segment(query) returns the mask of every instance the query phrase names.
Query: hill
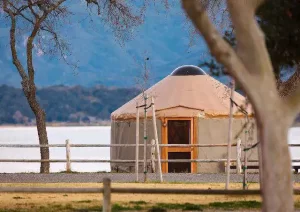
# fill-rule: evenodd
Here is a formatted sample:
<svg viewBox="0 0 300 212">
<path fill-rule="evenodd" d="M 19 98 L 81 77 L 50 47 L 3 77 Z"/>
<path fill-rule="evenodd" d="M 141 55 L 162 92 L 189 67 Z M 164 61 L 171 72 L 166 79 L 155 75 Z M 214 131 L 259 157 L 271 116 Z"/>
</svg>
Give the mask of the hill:
<svg viewBox="0 0 300 212">
<path fill-rule="evenodd" d="M 87 88 L 88 87 L 76 86 L 70 87 L 61 85 L 63 86 L 54 86 L 38 89 L 37 94 L 38 100 L 46 111 L 48 123 L 86 123 L 95 124 L 100 123 L 104 120 L 110 120 L 110 113 L 138 94 L 138 90 L 133 88 L 110 88 L 102 86 L 98 86 Z M 3 85 L 0 88 L 0 124 L 24 124 L 28 125 L 35 124 L 34 114 L 32 112 L 27 102 L 21 89 Z"/>
<path fill-rule="evenodd" d="M 148 8 L 144 23 L 133 31 L 133 39 L 121 46 L 116 40 L 109 26 L 107 26 L 99 16 L 93 15 L 88 16 L 86 4 L 76 3 L 69 1 L 69 5 L 71 10 L 75 15 L 70 16 L 69 24 L 64 25 L 59 30 L 60 33 L 70 45 L 71 55 L 67 58 L 68 62 L 75 63 L 79 66 L 74 71 L 72 66 L 66 65 L 63 60 L 38 53 L 35 49 L 34 63 L 36 70 L 36 84 L 41 87 L 57 85 L 64 85 L 73 86 L 78 85 L 90 87 L 99 84 L 107 86 L 126 87 L 133 87 L 136 83 L 135 78 L 140 76 L 143 70 L 144 58 L 149 57 L 148 66 L 150 70 L 151 84 L 154 84 L 166 76 L 177 67 L 181 65 L 188 64 L 197 65 L 208 56 L 205 44 L 200 36 L 196 36 L 195 42 L 193 47 L 189 48 L 189 39 L 188 27 L 180 5 L 180 1 L 174 1 L 167 11 L 162 4 L 156 2 L 156 7 L 153 6 Z M 0 63 L 1 69 L 0 84 L 4 84 L 16 87 L 20 87 L 20 78 L 16 70 L 11 61 L 11 55 L 9 45 L 9 19 L 5 18 L 0 11 Z M 21 62 L 26 63 L 24 44 L 27 34 L 20 34 L 18 38 L 18 49 Z"/>
</svg>

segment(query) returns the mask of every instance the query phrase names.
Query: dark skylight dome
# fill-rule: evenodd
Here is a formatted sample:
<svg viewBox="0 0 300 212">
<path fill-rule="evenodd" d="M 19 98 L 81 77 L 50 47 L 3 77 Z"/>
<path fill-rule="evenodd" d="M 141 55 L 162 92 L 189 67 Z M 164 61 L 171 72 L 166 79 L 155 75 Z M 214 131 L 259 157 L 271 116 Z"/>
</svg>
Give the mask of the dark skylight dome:
<svg viewBox="0 0 300 212">
<path fill-rule="evenodd" d="M 171 76 L 184 76 L 201 75 L 206 75 L 206 73 L 200 68 L 196 66 L 190 65 L 183 65 L 185 66 L 181 66 L 175 69 L 171 74 Z"/>
</svg>

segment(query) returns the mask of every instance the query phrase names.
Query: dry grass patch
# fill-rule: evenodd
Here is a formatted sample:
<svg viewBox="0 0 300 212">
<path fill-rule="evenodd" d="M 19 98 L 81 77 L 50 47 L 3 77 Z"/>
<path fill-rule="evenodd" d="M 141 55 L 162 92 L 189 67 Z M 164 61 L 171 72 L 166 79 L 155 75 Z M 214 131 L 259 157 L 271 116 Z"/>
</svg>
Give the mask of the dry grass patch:
<svg viewBox="0 0 300 212">
<path fill-rule="evenodd" d="M 58 210 L 60 206 L 62 211 L 69 207 L 76 209 L 84 207 L 94 207 L 99 209 L 102 203 L 102 194 L 67 194 L 62 193 L 56 194 L 38 193 L 40 194 L 24 193 L 0 193 L 0 202 L 1 208 L 12 209 L 18 209 L 27 208 L 27 209 L 40 207 L 55 206 Z M 152 194 L 112 194 L 112 203 L 123 206 L 130 205 L 137 205 L 141 208 L 143 204 L 152 205 L 154 206 L 158 204 L 169 204 L 171 203 L 175 205 L 189 204 L 196 205 L 207 205 L 218 202 L 222 202 L 253 201 L 260 202 L 262 198 L 258 195 L 251 195 L 243 196 L 233 195 L 229 196 L 225 195 L 180 195 L 172 194 L 174 195 Z M 128 188 L 132 187 L 137 188 L 179 188 L 202 189 L 225 189 L 225 183 L 199 183 L 195 184 L 163 183 L 112 183 L 112 187 Z M 0 184 L 0 186 L 5 187 L 73 187 L 77 188 L 90 187 L 102 187 L 102 183 L 49 183 L 45 184 L 39 183 L 26 183 L 16 184 L 9 183 L 5 184 Z M 232 189 L 242 189 L 242 183 L 232 183 L 230 187 Z M 259 184 L 253 183 L 249 185 L 249 189 L 259 189 Z M 299 206 L 300 200 L 300 196 L 295 196 L 295 201 Z M 299 188 L 300 184 L 296 184 L 295 187 Z"/>
</svg>

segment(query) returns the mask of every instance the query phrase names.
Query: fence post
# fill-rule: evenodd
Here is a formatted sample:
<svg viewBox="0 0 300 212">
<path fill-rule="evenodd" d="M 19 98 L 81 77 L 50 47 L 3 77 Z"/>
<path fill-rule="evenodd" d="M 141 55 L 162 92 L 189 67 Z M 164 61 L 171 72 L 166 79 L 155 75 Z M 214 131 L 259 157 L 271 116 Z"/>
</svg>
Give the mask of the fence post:
<svg viewBox="0 0 300 212">
<path fill-rule="evenodd" d="M 153 95 L 151 99 L 152 106 L 152 110 L 153 124 L 155 140 L 156 148 L 156 152 L 158 163 L 158 170 L 160 178 L 160 182 L 163 182 L 162 172 L 161 163 L 160 149 L 159 145 L 157 129 L 156 121 L 155 108 L 154 100 Z"/>
<path fill-rule="evenodd" d="M 157 172 L 156 171 L 155 162 L 155 141 L 153 138 L 151 141 L 151 146 L 152 144 L 151 149 L 151 168 L 153 173 Z"/>
<path fill-rule="evenodd" d="M 71 168 L 70 153 L 70 144 L 68 138 L 66 141 L 66 172 L 71 172 Z"/>
<path fill-rule="evenodd" d="M 226 169 L 227 173 L 226 178 L 226 182 L 225 189 L 229 189 L 230 178 L 230 174 L 231 154 L 231 150 L 232 144 L 231 146 L 232 138 L 232 131 L 233 113 L 233 101 L 235 89 L 235 82 L 232 78 L 231 87 L 230 105 L 229 123 L 228 136 L 227 157 L 227 167 Z"/>
<path fill-rule="evenodd" d="M 144 97 L 144 182 L 148 181 L 147 180 L 147 138 L 148 140 L 147 135 L 147 105 L 148 95 L 145 94 Z"/>
<path fill-rule="evenodd" d="M 241 174 L 241 140 L 239 137 L 237 141 L 236 152 L 237 150 L 236 154 L 237 158 L 236 159 L 236 170 L 237 174 Z"/>
<path fill-rule="evenodd" d="M 108 178 L 104 178 L 103 181 L 103 212 L 111 212 L 111 180 Z"/>
<path fill-rule="evenodd" d="M 136 146 L 135 161 L 136 159 L 135 164 L 136 180 L 138 183 L 139 179 L 139 147 L 140 149 L 139 142 L 140 144 L 139 139 L 139 105 L 137 100 L 136 105 Z"/>
</svg>

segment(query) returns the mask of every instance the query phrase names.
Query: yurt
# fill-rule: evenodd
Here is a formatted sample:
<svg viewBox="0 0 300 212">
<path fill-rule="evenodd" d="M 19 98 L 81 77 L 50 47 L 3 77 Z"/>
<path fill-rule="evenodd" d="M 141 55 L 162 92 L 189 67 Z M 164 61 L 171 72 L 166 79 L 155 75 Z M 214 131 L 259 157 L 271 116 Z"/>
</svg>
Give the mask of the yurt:
<svg viewBox="0 0 300 212">
<path fill-rule="evenodd" d="M 213 146 L 213 144 L 226 144 L 228 140 L 229 119 L 230 107 L 230 88 L 206 74 L 201 68 L 190 65 L 185 65 L 177 68 L 169 75 L 147 90 L 125 104 L 111 114 L 111 144 L 136 144 L 136 129 L 137 105 L 145 105 L 144 100 L 145 93 L 149 98 L 147 104 L 148 105 L 152 104 L 150 98 L 153 97 L 155 105 L 155 117 L 157 125 L 158 142 L 161 144 L 211 144 L 211 146 L 203 147 L 191 147 L 187 146 L 177 147 L 160 147 L 161 160 L 167 160 L 190 159 L 207 159 L 207 161 L 214 159 L 227 159 L 227 146 Z M 162 162 L 162 173 L 219 173 L 225 171 L 225 161 L 217 162 Z M 255 143 L 255 128 L 252 133 L 249 127 L 254 125 L 248 124 L 248 129 L 242 129 L 245 125 L 246 121 L 252 121 L 250 108 L 246 109 L 247 116 L 243 113 L 235 106 L 233 109 L 233 115 L 232 130 L 233 138 L 232 143 L 236 142 L 235 138 L 237 134 L 239 139 L 241 139 L 242 145 L 246 142 L 251 143 Z M 111 160 L 135 160 L 135 147 L 132 145 L 127 147 L 111 147 Z M 151 140 L 155 139 L 151 108 L 146 115 L 147 143 L 151 144 Z M 135 163 L 111 163 L 111 169 L 126 172 L 135 172 Z M 139 109 L 139 143 L 144 144 L 144 108 Z M 235 91 L 234 96 L 234 102 L 238 105 L 245 105 L 245 98 Z M 253 149 L 248 152 L 251 159 L 257 159 L 257 149 Z M 139 147 L 139 160 L 144 160 L 144 149 L 142 145 Z M 148 162 L 151 157 L 151 146 L 146 148 L 146 156 Z M 232 158 L 235 159 L 236 155 L 236 148 L 232 146 Z M 139 163 L 139 172 L 143 172 L 143 163 Z M 250 136 L 252 140 L 249 142 Z"/>
</svg>

